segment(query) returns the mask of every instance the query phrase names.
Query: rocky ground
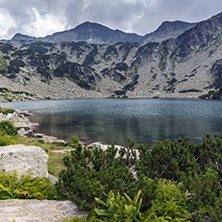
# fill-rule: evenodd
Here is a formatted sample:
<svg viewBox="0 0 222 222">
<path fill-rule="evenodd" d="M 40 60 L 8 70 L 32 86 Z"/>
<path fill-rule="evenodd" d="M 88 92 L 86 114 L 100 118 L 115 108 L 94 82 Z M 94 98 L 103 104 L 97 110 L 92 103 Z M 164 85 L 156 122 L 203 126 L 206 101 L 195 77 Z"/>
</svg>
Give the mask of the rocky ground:
<svg viewBox="0 0 222 222">
<path fill-rule="evenodd" d="M 71 219 L 73 217 L 77 215 L 80 219 L 88 214 L 79 210 L 75 204 L 71 203 L 71 201 L 40 200 L 30 200 L 10 199 L 8 200 L 0 200 L 0 222 L 12 222 L 14 218 L 16 222 L 29 222 L 33 221 L 38 222 L 49 222 L 53 221 L 58 222 L 67 218 Z M 57 178 L 52 175 L 48 174 L 47 164 L 42 165 L 39 161 L 44 159 L 47 156 L 46 163 L 48 160 L 48 156 L 45 151 L 38 147 L 27 147 L 23 145 L 11 145 L 13 146 L 2 147 L 1 152 L 0 158 L 1 164 L 0 171 L 7 171 L 11 172 L 13 170 L 18 169 L 17 166 L 21 166 L 18 171 L 21 175 L 32 172 L 37 176 L 41 170 L 41 168 L 45 168 L 43 170 L 50 180 L 54 183 L 56 182 Z M 35 130 L 38 125 L 37 123 L 31 123 L 27 117 L 33 114 L 27 111 L 17 111 L 10 114 L 4 115 L 0 112 L 0 120 L 8 120 L 12 122 L 16 127 L 21 135 L 28 137 L 33 137 L 42 138 L 46 142 L 51 142 L 55 141 L 60 142 L 64 142 L 66 141 L 57 140 L 57 138 L 49 136 L 42 134 L 35 134 Z M 44 154 L 44 158 L 40 155 L 42 151 Z M 41 151 L 35 152 L 36 149 L 40 149 Z M 21 151 L 23 149 L 27 149 L 25 150 Z M 35 161 L 37 165 L 34 164 Z M 38 170 L 35 172 L 36 168 Z"/>
</svg>

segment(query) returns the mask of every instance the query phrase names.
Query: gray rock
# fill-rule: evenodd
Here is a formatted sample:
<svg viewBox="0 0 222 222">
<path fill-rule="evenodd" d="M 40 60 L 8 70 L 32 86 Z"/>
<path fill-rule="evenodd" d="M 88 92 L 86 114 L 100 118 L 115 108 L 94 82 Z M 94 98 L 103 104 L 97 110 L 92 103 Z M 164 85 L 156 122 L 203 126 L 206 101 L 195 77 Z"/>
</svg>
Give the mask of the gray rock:
<svg viewBox="0 0 222 222">
<path fill-rule="evenodd" d="M 17 170 L 19 176 L 30 174 L 37 177 L 48 177 L 48 165 L 47 167 L 49 157 L 45 151 L 42 148 L 33 146 L 17 145 L 11 145 L 9 146 L 4 146 L 0 148 L 0 171 L 6 171 L 10 172 L 14 170 Z"/>
<path fill-rule="evenodd" d="M 28 124 L 31 130 L 33 131 L 37 130 L 36 129 L 39 125 L 39 123 L 33 123 L 29 122 L 29 124 Z"/>
<path fill-rule="evenodd" d="M 52 222 L 58 222 L 68 217 L 70 219 L 76 215 L 80 218 L 87 217 L 87 213 L 79 210 L 76 205 L 75 205 L 70 201 L 65 201 L 43 200 L 27 200 L 11 199 L 9 200 L 0 200 L 0 222 L 12 222 L 14 217 L 16 222 Z"/>
<path fill-rule="evenodd" d="M 35 137 L 38 138 L 43 138 L 44 134 L 40 133 L 35 133 Z"/>
<path fill-rule="evenodd" d="M 56 140 L 58 139 L 56 137 L 48 136 L 45 135 L 41 138 L 46 142 L 47 142 L 51 143 Z"/>
<path fill-rule="evenodd" d="M 24 128 L 20 128 L 18 131 L 18 132 L 21 136 L 28 137 L 33 137 L 31 138 L 36 137 L 32 130 L 28 129 L 30 130 L 25 130 Z"/>
<path fill-rule="evenodd" d="M 7 114 L 6 118 L 5 116 L 5 120 L 7 120 L 13 123 L 18 122 L 19 122 L 19 118 L 16 112 L 12 113 Z"/>
<path fill-rule="evenodd" d="M 51 174 L 49 174 L 48 176 L 48 180 L 49 178 L 50 180 L 54 185 L 58 180 L 58 178 Z"/>
<path fill-rule="evenodd" d="M 35 136 L 32 130 L 28 130 L 24 132 L 23 136 L 28 137 L 33 137 L 31 138 L 35 137 Z"/>
<path fill-rule="evenodd" d="M 32 116 L 33 115 L 30 111 L 24 110 L 20 111 L 22 110 L 15 110 L 21 115 L 27 117 L 28 116 Z"/>
<path fill-rule="evenodd" d="M 18 122 L 14 122 L 13 125 L 18 129 L 24 128 L 26 130 L 30 129 L 30 128 L 27 121 L 26 121 L 21 118 L 20 118 Z"/>
<path fill-rule="evenodd" d="M 51 152 L 64 154 L 68 152 L 72 152 L 71 151 L 76 149 L 64 149 L 62 150 L 52 150 Z"/>
<path fill-rule="evenodd" d="M 5 119 L 5 115 L 2 113 L 0 113 L 0 121 L 1 121 Z"/>
</svg>

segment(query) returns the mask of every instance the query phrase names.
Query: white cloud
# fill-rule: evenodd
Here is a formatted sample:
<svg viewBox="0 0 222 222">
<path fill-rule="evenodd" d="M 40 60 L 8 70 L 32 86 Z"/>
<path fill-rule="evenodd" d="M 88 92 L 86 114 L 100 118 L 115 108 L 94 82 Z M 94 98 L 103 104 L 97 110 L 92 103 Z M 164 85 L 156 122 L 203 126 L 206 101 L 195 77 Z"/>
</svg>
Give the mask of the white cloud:
<svg viewBox="0 0 222 222">
<path fill-rule="evenodd" d="M 11 27 L 16 27 L 16 23 L 14 21 L 11 17 L 9 13 L 6 9 L 0 9 L 0 22 L 1 20 L 0 25 L 0 38 L 3 38 L 8 35 L 8 29 L 13 28 Z"/>
<path fill-rule="evenodd" d="M 66 18 L 61 16 L 57 16 L 51 13 L 43 12 L 38 12 L 37 9 L 33 8 L 32 8 L 30 12 L 31 18 L 31 23 L 28 23 L 22 26 L 22 29 L 27 33 L 25 34 L 37 37 L 43 37 L 52 33 L 65 30 L 67 24 L 67 20 Z"/>
<path fill-rule="evenodd" d="M 180 0 L 111 0 L 109 1 L 101 0 L 31 0 L 0 0 L 0 38 L 10 38 L 18 32 L 33 36 L 42 36 L 42 37 L 55 32 L 73 28 L 82 23 L 87 21 L 96 22 L 107 26 L 113 29 L 118 29 L 123 31 L 132 32 L 143 35 L 153 31 L 164 21 L 183 20 L 181 21 L 196 22 L 206 19 L 218 13 L 222 10 L 222 1 L 216 0 L 188 0 L 184 1 Z"/>
</svg>

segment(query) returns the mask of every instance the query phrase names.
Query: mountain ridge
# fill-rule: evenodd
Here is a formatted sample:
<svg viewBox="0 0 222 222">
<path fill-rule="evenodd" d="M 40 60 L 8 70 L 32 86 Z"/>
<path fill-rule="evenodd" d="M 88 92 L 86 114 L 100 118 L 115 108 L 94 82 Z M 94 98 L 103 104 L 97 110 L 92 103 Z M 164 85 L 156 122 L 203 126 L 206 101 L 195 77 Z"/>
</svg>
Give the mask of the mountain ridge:
<svg viewBox="0 0 222 222">
<path fill-rule="evenodd" d="M 196 98 L 213 90 L 219 90 L 222 86 L 222 12 L 208 19 L 195 24 L 188 24 L 178 21 L 175 23 L 167 22 L 163 23 L 161 29 L 156 32 L 157 34 L 162 32 L 169 24 L 172 29 L 172 23 L 175 28 L 175 33 L 182 30 L 176 26 L 182 24 L 186 26 L 186 30 L 181 34 L 176 37 L 171 37 L 162 41 L 141 43 L 135 42 L 118 42 L 114 44 L 97 44 L 84 41 L 76 42 L 61 42 L 53 43 L 41 41 L 18 40 L 14 40 L 10 43 L 16 44 L 20 44 L 19 49 L 7 43 L 0 43 L 0 98 L 13 100 L 30 99 L 41 99 L 80 98 L 106 98 L 110 97 L 117 98 L 121 97 L 134 98 Z M 21 35 L 17 37 L 26 38 Z M 163 38 L 160 34 L 158 38 Z M 89 22 L 84 25 L 90 25 Z"/>
<path fill-rule="evenodd" d="M 72 29 L 58 32 L 51 34 L 53 35 L 48 35 L 44 37 L 40 37 L 38 38 L 20 34 L 19 32 L 12 37 L 11 41 L 25 40 L 28 41 L 41 41 L 53 43 L 66 42 L 75 41 L 73 42 L 85 41 L 89 43 L 100 44 L 114 44 L 118 42 L 129 42 L 146 43 L 152 41 L 161 41 L 165 40 L 169 38 L 176 37 L 184 31 L 196 25 L 196 23 L 190 23 L 179 21 L 174 21 L 170 22 L 168 21 L 164 22 L 160 25 L 156 31 L 147 34 L 143 36 L 135 33 L 127 33 L 117 29 L 114 30 L 106 26 L 100 24 L 87 21 L 79 25 Z M 165 29 L 169 29 L 167 33 Z M 166 34 L 164 36 L 164 31 Z"/>
</svg>

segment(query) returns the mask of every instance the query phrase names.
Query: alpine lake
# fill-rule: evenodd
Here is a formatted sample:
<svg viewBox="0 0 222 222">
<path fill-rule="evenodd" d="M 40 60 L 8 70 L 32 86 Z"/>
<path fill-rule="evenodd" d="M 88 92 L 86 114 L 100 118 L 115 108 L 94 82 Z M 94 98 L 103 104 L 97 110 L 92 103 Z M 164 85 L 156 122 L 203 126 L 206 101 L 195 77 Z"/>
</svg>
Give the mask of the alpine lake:
<svg viewBox="0 0 222 222">
<path fill-rule="evenodd" d="M 38 122 L 40 125 L 35 132 L 43 133 L 47 135 L 58 137 L 58 139 L 71 140 L 72 136 L 76 136 L 82 141 L 88 144 L 92 142 L 100 142 L 104 144 L 110 144 L 112 143 L 125 146 L 127 143 L 128 137 L 137 144 L 146 143 L 153 145 L 158 141 L 163 141 L 169 138 L 173 141 L 181 137 L 183 138 L 189 136 L 191 142 L 195 144 L 199 144 L 208 132 L 213 137 L 214 134 L 222 134 L 222 101 L 190 99 L 72 99 L 68 100 L 49 100 L 1 103 L 0 107 L 8 107 L 20 110 L 28 110 L 35 114 L 29 118 L 33 122 Z"/>
</svg>

